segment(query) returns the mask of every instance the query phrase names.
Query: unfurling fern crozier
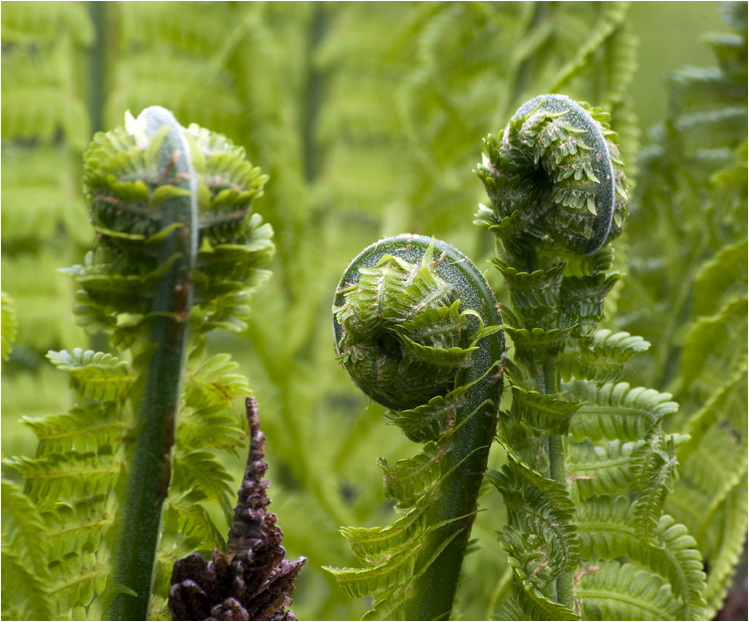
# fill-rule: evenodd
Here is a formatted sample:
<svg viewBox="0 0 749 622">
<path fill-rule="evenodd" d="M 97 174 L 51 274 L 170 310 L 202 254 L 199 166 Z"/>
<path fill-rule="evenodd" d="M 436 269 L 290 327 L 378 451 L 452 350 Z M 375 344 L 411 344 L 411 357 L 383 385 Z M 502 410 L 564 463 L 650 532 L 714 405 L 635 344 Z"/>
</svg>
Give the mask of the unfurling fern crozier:
<svg viewBox="0 0 749 622">
<path fill-rule="evenodd" d="M 541 244 L 577 254 L 590 255 L 618 236 L 628 213 L 626 181 L 614 134 L 606 125 L 608 114 L 560 95 L 541 95 L 524 104 L 497 137 L 490 135 L 484 140 L 488 154 L 476 170 L 491 200 L 491 207 L 481 206 L 475 222 L 488 227 L 511 253 L 522 255 L 529 246 Z"/>
<path fill-rule="evenodd" d="M 480 207 L 476 224 L 487 226 L 497 236 L 499 256 L 493 262 L 503 274 L 511 303 L 503 315 L 514 344 L 511 384 L 513 406 L 500 414 L 497 436 L 509 458 L 502 471 L 487 475 L 503 495 L 508 518 L 500 539 L 514 574 L 511 590 L 498 600 L 497 620 L 645 619 L 700 619 L 704 614 L 704 577 L 699 552 L 685 528 L 663 513 L 664 499 L 677 477 L 676 449 L 688 437 L 662 432 L 662 420 L 678 408 L 668 395 L 618 382 L 630 357 L 650 345 L 639 337 L 597 329 L 603 315 L 605 297 L 622 274 L 612 271 L 613 251 L 608 245 L 620 232 L 627 210 L 626 183 L 613 134 L 605 124 L 608 115 L 559 95 L 543 95 L 523 104 L 500 134 L 485 141 L 488 155 L 478 170 L 493 207 Z"/>
<path fill-rule="evenodd" d="M 413 441 L 425 444 L 422 453 L 392 465 L 381 459 L 386 497 L 395 499 L 406 515 L 387 528 L 342 528 L 357 558 L 367 566 L 359 569 L 330 569 L 351 596 L 374 595 L 375 605 L 368 617 L 390 619 L 442 619 L 450 614 L 464 553 L 477 507 L 476 501 L 496 425 L 496 413 L 502 386 L 504 342 L 497 302 L 483 275 L 469 259 L 447 244 L 420 236 L 404 235 L 383 240 L 365 249 L 346 269 L 336 293 L 333 325 L 338 358 L 357 385 L 374 400 L 388 408 L 387 417 Z"/>
</svg>

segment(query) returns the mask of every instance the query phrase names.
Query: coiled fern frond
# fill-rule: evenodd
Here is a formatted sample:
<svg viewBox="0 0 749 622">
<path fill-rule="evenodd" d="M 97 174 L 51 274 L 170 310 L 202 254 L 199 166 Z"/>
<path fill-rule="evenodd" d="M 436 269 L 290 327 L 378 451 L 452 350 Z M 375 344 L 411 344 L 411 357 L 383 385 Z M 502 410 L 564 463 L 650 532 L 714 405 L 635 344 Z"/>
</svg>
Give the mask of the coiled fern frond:
<svg viewBox="0 0 749 622">
<path fill-rule="evenodd" d="M 481 207 L 475 224 L 487 226 L 497 237 L 499 257 L 494 262 L 505 278 L 512 306 L 504 312 L 514 347 L 510 376 L 513 402 L 509 411 L 501 413 L 497 436 L 508 456 L 508 464 L 490 477 L 507 505 L 507 522 L 499 542 L 507 552 L 514 574 L 510 595 L 496 610 L 497 619 L 702 619 L 705 613 L 705 577 L 696 540 L 664 510 L 664 502 L 677 480 L 677 451 L 686 446 L 689 436 L 663 433 L 663 419 L 678 409 L 670 395 L 618 382 L 629 358 L 650 346 L 643 338 L 596 328 L 604 313 L 605 298 L 622 274 L 611 271 L 614 256 L 608 244 L 620 234 L 627 211 L 627 184 L 615 145 L 616 137 L 601 123 L 607 116 L 556 95 L 545 95 L 525 103 L 498 137 L 485 140 L 488 154 L 479 170 L 493 207 Z"/>
<path fill-rule="evenodd" d="M 334 330 L 339 359 L 356 384 L 373 399 L 391 409 L 389 420 L 401 427 L 410 439 L 425 443 L 422 454 L 390 465 L 382 458 L 386 497 L 395 499 L 405 516 L 389 527 L 369 529 L 345 528 L 341 530 L 365 568 L 329 569 L 351 596 L 372 595 L 376 603 L 366 619 L 431 619 L 449 616 L 466 547 L 477 508 L 477 497 L 495 426 L 503 369 L 503 339 L 496 300 L 481 274 L 467 258 L 447 244 L 418 236 L 404 235 L 380 241 L 361 252 L 343 275 L 335 297 Z"/>
</svg>

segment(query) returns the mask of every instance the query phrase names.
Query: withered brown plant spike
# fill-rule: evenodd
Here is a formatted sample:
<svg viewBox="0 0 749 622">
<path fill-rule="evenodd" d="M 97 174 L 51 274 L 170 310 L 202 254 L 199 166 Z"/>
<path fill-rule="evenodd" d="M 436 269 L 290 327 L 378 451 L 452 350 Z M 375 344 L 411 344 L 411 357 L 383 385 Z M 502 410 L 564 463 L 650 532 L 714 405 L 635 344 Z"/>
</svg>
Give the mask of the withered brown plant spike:
<svg viewBox="0 0 749 622">
<path fill-rule="evenodd" d="M 257 403 L 253 398 L 246 398 L 246 409 L 250 430 L 250 446 L 247 464 L 234 513 L 234 519 L 228 534 L 226 555 L 215 548 L 208 563 L 198 552 L 179 560 L 174 565 L 169 596 L 169 607 L 174 620 L 297 620 L 292 611 L 285 608 L 293 602 L 289 596 L 294 590 L 294 583 L 306 561 L 304 556 L 292 562 L 285 559 L 285 550 L 281 545 L 283 535 L 274 514 L 265 512 L 271 502 L 266 495 L 270 481 L 262 479 L 269 466 L 263 461 L 265 438 L 261 431 Z"/>
</svg>

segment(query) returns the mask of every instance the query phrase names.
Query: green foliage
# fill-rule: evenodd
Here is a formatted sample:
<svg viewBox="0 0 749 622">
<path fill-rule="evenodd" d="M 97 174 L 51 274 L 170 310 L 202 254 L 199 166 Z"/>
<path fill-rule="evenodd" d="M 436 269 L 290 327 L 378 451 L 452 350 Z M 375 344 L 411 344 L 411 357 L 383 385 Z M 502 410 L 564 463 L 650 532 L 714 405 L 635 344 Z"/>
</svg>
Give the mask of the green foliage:
<svg viewBox="0 0 749 622">
<path fill-rule="evenodd" d="M 1 334 L 2 340 L 2 361 L 7 360 L 12 349 L 13 342 L 15 341 L 17 332 L 17 320 L 13 300 L 4 292 L 2 292 L 2 330 Z"/>
<path fill-rule="evenodd" d="M 697 540 L 663 511 L 666 497 L 676 489 L 678 449 L 687 447 L 691 436 L 663 433 L 663 419 L 679 409 L 669 394 L 618 382 L 628 358 L 650 346 L 642 338 L 595 328 L 603 316 L 604 298 L 621 274 L 612 271 L 611 251 L 599 248 L 620 232 L 626 210 L 623 174 L 613 188 L 614 172 L 607 174 L 608 185 L 590 172 L 590 162 L 612 158 L 614 171 L 622 168 L 607 140 L 615 138 L 591 116 L 585 122 L 584 109 L 557 96 L 541 96 L 521 107 L 498 138 L 485 141 L 489 155 L 479 173 L 492 202 L 492 209 L 482 207 L 475 224 L 486 225 L 497 235 L 500 258 L 494 262 L 508 283 L 514 308 L 505 312 L 513 327 L 507 329 L 515 345 L 512 379 L 513 407 L 500 421 L 498 439 L 508 454 L 508 464 L 491 478 L 505 500 L 508 521 L 500 540 L 514 572 L 512 594 L 496 611 L 498 619 L 703 619 L 707 610 L 705 574 Z M 580 181 L 574 201 L 554 185 L 569 178 Z M 527 285 L 543 290 L 531 296 L 521 293 Z M 600 139 L 583 133 L 596 126 Z"/>
<path fill-rule="evenodd" d="M 394 499 L 405 516 L 386 529 L 342 529 L 364 568 L 329 569 L 346 592 L 354 597 L 373 596 L 376 602 L 366 618 L 432 619 L 449 615 L 476 508 L 476 501 L 489 450 L 486 440 L 494 435 L 504 355 L 504 341 L 495 298 L 478 269 L 463 255 L 445 243 L 416 236 L 405 235 L 383 240 L 363 250 L 340 279 L 333 311 L 337 353 L 355 384 L 375 400 L 393 410 L 390 421 L 403 427 L 407 437 L 425 440 L 422 453 L 390 466 L 384 458 L 377 459 L 384 472 L 385 498 Z M 491 372 L 498 364 L 500 368 L 495 376 Z"/>
<path fill-rule="evenodd" d="M 505 392 L 506 424 L 497 434 L 510 451 L 494 446 L 488 466 L 501 471 L 506 454 L 544 474 L 550 465 L 543 438 L 524 423 L 585 401 L 569 418 L 571 436 L 564 440 L 567 474 L 570 484 L 584 560 L 597 559 L 586 545 L 582 504 L 623 494 L 632 475 L 632 454 L 658 419 L 666 433 L 693 437 L 676 447 L 677 479 L 663 510 L 686 528 L 707 562 L 706 619 L 720 608 L 746 533 L 746 273 L 746 5 L 729 2 L 721 11 L 728 29 L 707 39 L 717 58 L 716 68 L 683 70 L 668 77 L 669 105 L 664 124 L 641 145 L 633 108 L 637 5 L 628 13 L 626 3 L 296 3 L 292 12 L 285 3 L 97 3 L 88 17 L 84 2 L 3 4 L 2 286 L 16 302 L 18 337 L 3 370 L 3 456 L 33 456 L 39 432 L 53 453 L 90 452 L 121 437 L 137 400 L 138 382 L 124 393 L 124 405 L 92 402 L 77 395 L 43 355 L 48 351 L 106 351 L 103 338 L 86 345 L 84 331 L 117 330 L 123 349 L 140 330 L 138 313 L 113 326 L 111 314 L 76 289 L 58 267 L 97 263 L 83 257 L 92 239 L 80 186 L 82 153 L 94 130 L 117 126 L 128 108 L 134 115 L 153 104 L 169 107 L 183 124 L 192 121 L 225 134 L 271 175 L 262 199 L 264 223 L 251 214 L 247 240 L 259 253 L 200 253 L 217 274 L 243 262 L 254 271 L 240 292 L 223 292 L 221 304 L 193 306 L 190 328 L 204 333 L 187 368 L 176 445 L 210 452 L 237 484 L 243 461 L 228 457 L 240 447 L 242 423 L 233 410 L 188 396 L 189 374 L 211 360 L 217 373 L 197 382 L 208 390 L 227 364 L 205 353 L 229 352 L 249 377 L 263 414 L 276 508 L 289 552 L 310 557 L 295 594 L 294 610 L 301 619 L 353 619 L 365 612 L 365 602 L 351 600 L 320 567 L 354 564 L 339 525 L 392 525 L 381 532 L 397 549 L 426 528 L 424 514 L 393 515 L 374 461 L 386 454 L 392 466 L 416 453 L 410 443 L 439 440 L 464 395 L 450 393 L 390 416 L 408 436 L 378 423 L 384 410 L 355 391 L 345 373 L 331 365 L 329 299 L 343 268 L 361 248 L 382 236 L 411 231 L 444 239 L 465 251 L 481 269 L 491 252 L 490 238 L 468 223 L 481 194 L 469 171 L 476 161 L 477 138 L 498 131 L 523 102 L 542 93 L 561 93 L 609 111 L 632 194 L 631 214 L 614 251 L 607 247 L 590 257 L 543 257 L 540 265 L 489 271 L 487 276 L 514 331 L 571 331 L 555 358 L 565 394 L 550 397 L 519 363 L 506 362 L 521 402 L 538 396 L 536 410 L 521 414 Z M 529 573 L 522 580 L 537 600 L 513 584 L 505 551 L 495 543 L 506 512 L 499 495 L 483 494 L 470 548 L 453 612 L 468 619 L 486 618 L 498 602 L 517 617 L 577 615 L 548 600 Z M 152 617 L 168 616 L 164 596 L 175 551 L 207 551 L 223 538 L 221 506 L 176 490 L 168 497 Z M 275 233 L 274 279 L 251 295 L 247 291 L 268 276 L 254 261 L 269 258 L 271 228 Z M 3 598 L 32 586 L 20 572 L 3 579 Z M 678 590 L 683 618 L 687 582 L 643 564 Z M 87 616 L 98 619 L 117 585 L 93 601 Z M 189 521 L 200 542 L 183 538 L 177 517 Z M 653 71 L 653 58 L 640 56 L 638 77 Z M 208 332 L 214 327 L 244 332 L 224 338 Z M 393 598 L 376 604 L 383 612 L 403 604 Z M 112 350 L 135 373 L 137 359 Z M 14 604 L 12 617 L 40 617 Z M 99 368 L 77 373 L 93 383 Z M 48 430 L 35 420 L 53 412 Z M 640 491 L 631 493 L 629 523 Z M 18 481 L 18 472 L 5 466 L 3 474 Z M 571 315 L 588 313 L 574 328 Z M 219 479 L 212 498 L 222 495 Z"/>
</svg>

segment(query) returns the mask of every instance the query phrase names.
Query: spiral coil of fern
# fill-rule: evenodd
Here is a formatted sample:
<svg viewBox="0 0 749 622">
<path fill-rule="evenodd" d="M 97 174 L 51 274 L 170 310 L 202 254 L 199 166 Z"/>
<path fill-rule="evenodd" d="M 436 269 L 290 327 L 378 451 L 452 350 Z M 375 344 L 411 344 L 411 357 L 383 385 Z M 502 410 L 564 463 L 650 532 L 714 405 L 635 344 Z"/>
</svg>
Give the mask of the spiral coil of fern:
<svg viewBox="0 0 749 622">
<path fill-rule="evenodd" d="M 249 210 L 253 199 L 261 195 L 266 178 L 244 158 L 244 152 L 225 138 L 193 125 L 184 130 L 168 110 L 155 106 L 144 110 L 136 120 L 127 113 L 125 127 L 96 135 L 84 158 L 84 190 L 97 238 L 96 249 L 88 253 L 83 264 L 67 269 L 79 285 L 75 310 L 79 322 L 91 333 L 102 331 L 112 334 L 112 344 L 121 347 L 133 346 L 137 355 L 134 365 L 144 378 L 142 393 L 134 402 L 136 436 L 128 462 L 127 478 L 116 520 L 111 583 L 118 590 L 105 611 L 106 619 L 146 619 L 163 502 L 169 489 L 171 454 L 190 324 L 193 337 L 218 327 L 241 331 L 247 314 L 248 284 L 266 274 L 256 269 L 273 256 L 272 229 Z"/>
<path fill-rule="evenodd" d="M 385 472 L 385 494 L 409 512 L 391 527 L 370 529 L 342 528 L 356 556 L 370 567 L 359 569 L 330 569 L 351 596 L 374 595 L 374 609 L 367 618 L 442 619 L 450 614 L 468 538 L 475 515 L 478 492 L 496 425 L 496 413 L 502 385 L 504 341 L 497 302 L 483 275 L 469 259 L 447 244 L 420 236 L 404 235 L 383 240 L 365 249 L 347 268 L 336 292 L 333 324 L 337 354 L 355 383 L 374 400 L 390 409 L 387 416 L 413 441 L 425 443 L 423 453 L 390 466 L 383 458 L 378 462 Z"/>
<path fill-rule="evenodd" d="M 559 397 L 559 357 L 578 339 L 582 348 L 593 344 L 593 333 L 603 315 L 603 300 L 620 275 L 606 272 L 611 266 L 612 254 L 605 246 L 619 234 L 628 211 L 626 183 L 613 134 L 605 124 L 609 115 L 559 95 L 540 95 L 521 106 L 497 138 L 490 136 L 484 141 L 488 154 L 476 172 L 485 185 L 492 208 L 481 205 L 475 223 L 489 227 L 499 241 L 496 266 L 503 274 L 513 307 L 506 315 L 507 329 L 515 345 L 516 372 L 511 379 L 514 405 L 500 426 L 499 437 L 511 457 L 502 473 L 492 474 L 492 480 L 504 496 L 509 518 L 502 542 L 515 572 L 520 597 L 526 603 L 539 603 L 561 619 L 574 619 L 573 571 L 577 564 L 580 545 L 574 520 L 574 506 L 569 497 L 563 445 L 573 415 L 584 403 Z M 555 529 L 543 530 L 526 516 L 528 503 Z M 540 555 L 547 563 L 535 567 Z"/>
<path fill-rule="evenodd" d="M 477 169 L 477 174 L 484 183 L 493 207 L 480 206 L 475 224 L 487 226 L 502 242 L 506 250 L 521 259 L 532 246 L 547 246 L 580 255 L 591 255 L 618 236 L 628 213 L 625 179 L 614 134 L 605 124 L 611 118 L 608 114 L 560 95 L 541 95 L 522 106 L 496 138 L 490 135 L 484 140 L 488 155 Z"/>
<path fill-rule="evenodd" d="M 630 356 L 650 345 L 640 338 L 596 328 L 603 317 L 604 298 L 622 274 L 611 272 L 614 251 L 607 246 L 620 232 L 627 210 L 626 182 L 612 133 L 605 124 L 607 115 L 558 95 L 541 95 L 522 106 L 498 137 L 485 140 L 488 154 L 477 173 L 484 183 L 493 208 L 480 206 L 476 224 L 487 226 L 498 237 L 496 267 L 502 272 L 512 305 L 504 310 L 506 329 L 514 344 L 514 362 L 507 361 L 513 401 L 509 411 L 501 413 L 497 436 L 509 456 L 503 470 L 486 475 L 504 496 L 508 519 L 500 540 L 513 571 L 512 593 L 495 612 L 499 619 L 538 619 L 567 620 L 648 615 L 618 612 L 607 604 L 616 596 L 628 598 L 644 611 L 663 606 L 662 616 L 698 620 L 704 611 L 704 576 L 693 539 L 687 537 L 675 544 L 672 536 L 687 530 L 662 514 L 664 494 L 676 476 L 675 449 L 685 437 L 661 433 L 661 419 L 676 408 L 669 395 L 617 383 Z M 671 583 L 673 597 L 651 600 L 636 586 L 647 583 L 666 594 L 665 580 Z M 623 555 L 646 565 L 653 574 L 637 573 L 635 565 L 612 561 Z M 627 514 L 635 527 L 626 537 L 616 522 Z M 599 514 L 602 507 L 618 507 L 619 519 Z M 625 423 L 616 419 L 625 403 L 633 407 Z M 617 585 L 609 593 L 595 592 L 603 585 Z M 628 427 L 639 417 L 643 413 L 637 431 Z M 560 376 L 569 381 L 561 392 Z M 614 497 L 623 491 L 635 498 Z M 613 442 L 595 445 L 603 437 Z"/>
</svg>

